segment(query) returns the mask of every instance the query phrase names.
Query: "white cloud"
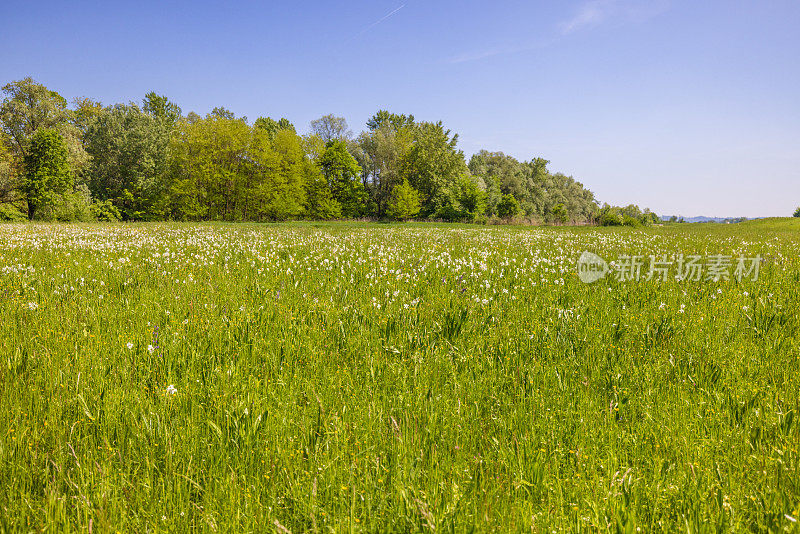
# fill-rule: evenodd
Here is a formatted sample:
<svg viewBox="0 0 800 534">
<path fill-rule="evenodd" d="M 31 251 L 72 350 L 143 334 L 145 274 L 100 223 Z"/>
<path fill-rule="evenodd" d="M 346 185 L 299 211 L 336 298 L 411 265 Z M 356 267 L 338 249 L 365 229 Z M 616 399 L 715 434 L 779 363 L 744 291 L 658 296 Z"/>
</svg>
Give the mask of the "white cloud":
<svg viewBox="0 0 800 534">
<path fill-rule="evenodd" d="M 566 36 L 575 32 L 604 24 L 621 25 L 632 23 L 640 23 L 652 18 L 666 11 L 669 6 L 670 0 L 585 0 L 578 8 L 572 17 L 558 25 L 558 34 L 542 40 L 535 44 L 516 46 L 496 46 L 477 51 L 464 53 L 447 59 L 447 63 L 456 64 L 481 60 L 500 55 L 504 55 L 530 51 L 545 48 L 555 44 Z"/>
<path fill-rule="evenodd" d="M 622 24 L 633 22 L 642 22 L 663 13 L 669 6 L 669 0 L 587 0 L 580 5 L 576 13 L 569 19 L 559 24 L 559 29 L 562 35 L 567 35 L 583 29 L 598 26 L 605 23 Z"/>
<path fill-rule="evenodd" d="M 568 34 L 582 28 L 599 24 L 607 17 L 609 12 L 616 0 L 592 0 L 582 5 L 574 16 L 560 25 L 562 34 Z"/>
</svg>

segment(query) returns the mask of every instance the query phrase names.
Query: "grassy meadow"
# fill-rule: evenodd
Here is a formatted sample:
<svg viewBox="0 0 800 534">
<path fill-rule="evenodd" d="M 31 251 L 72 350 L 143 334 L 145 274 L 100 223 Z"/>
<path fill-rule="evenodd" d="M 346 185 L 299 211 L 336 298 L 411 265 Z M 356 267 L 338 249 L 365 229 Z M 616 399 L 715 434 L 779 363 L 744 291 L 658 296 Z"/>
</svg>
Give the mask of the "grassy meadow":
<svg viewBox="0 0 800 534">
<path fill-rule="evenodd" d="M 0 532 L 521 532 L 594 531 L 644 532 L 797 531 L 800 515 L 800 220 L 774 219 L 731 225 L 673 225 L 644 229 L 478 227 L 415 224 L 305 223 L 273 225 L 176 224 L 0 224 Z M 578 280 L 575 262 L 585 249 L 610 261 L 622 255 L 762 255 L 759 279 L 618 281 L 611 275 L 590 285 Z"/>
</svg>

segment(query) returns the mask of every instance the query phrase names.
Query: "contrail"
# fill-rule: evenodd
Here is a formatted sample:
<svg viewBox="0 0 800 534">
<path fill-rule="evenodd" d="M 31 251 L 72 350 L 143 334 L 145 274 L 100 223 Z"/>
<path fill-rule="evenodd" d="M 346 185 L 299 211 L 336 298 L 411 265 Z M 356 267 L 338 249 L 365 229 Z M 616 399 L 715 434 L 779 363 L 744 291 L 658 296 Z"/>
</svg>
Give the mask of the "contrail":
<svg viewBox="0 0 800 534">
<path fill-rule="evenodd" d="M 348 42 L 358 37 L 377 25 L 381 23 L 395 14 L 399 11 L 406 6 L 406 4 L 402 4 L 378 20 L 372 23 L 363 29 L 359 32 L 348 39 L 344 42 Z"/>
</svg>

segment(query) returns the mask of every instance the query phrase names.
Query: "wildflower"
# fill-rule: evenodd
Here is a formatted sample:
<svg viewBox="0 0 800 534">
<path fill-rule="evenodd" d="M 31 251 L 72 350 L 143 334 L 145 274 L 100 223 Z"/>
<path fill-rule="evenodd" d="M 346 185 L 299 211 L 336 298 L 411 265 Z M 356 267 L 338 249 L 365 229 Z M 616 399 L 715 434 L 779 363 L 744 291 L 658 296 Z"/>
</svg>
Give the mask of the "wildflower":
<svg viewBox="0 0 800 534">
<path fill-rule="evenodd" d="M 174 385 L 170 384 L 166 389 L 166 393 L 169 395 L 173 395 L 177 393 L 177 390 Z"/>
<path fill-rule="evenodd" d="M 126 346 L 129 350 L 133 349 L 134 344 L 132 342 L 128 342 L 126 345 Z"/>
<path fill-rule="evenodd" d="M 155 347 L 152 345 L 148 345 L 147 350 L 149 351 L 147 352 L 151 354 L 155 351 Z"/>
<path fill-rule="evenodd" d="M 27 305 L 28 309 L 33 311 L 34 310 L 38 309 L 39 306 L 37 302 L 28 302 Z"/>
</svg>

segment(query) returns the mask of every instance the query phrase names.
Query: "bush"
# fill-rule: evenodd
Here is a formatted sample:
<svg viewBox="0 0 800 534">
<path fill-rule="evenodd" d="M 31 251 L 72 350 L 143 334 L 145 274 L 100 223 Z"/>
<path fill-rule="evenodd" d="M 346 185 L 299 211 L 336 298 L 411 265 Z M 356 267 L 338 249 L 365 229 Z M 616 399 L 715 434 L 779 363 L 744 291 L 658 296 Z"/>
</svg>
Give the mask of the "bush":
<svg viewBox="0 0 800 534">
<path fill-rule="evenodd" d="M 510 219 L 516 216 L 520 211 L 520 207 L 518 202 L 514 196 L 510 194 L 503 195 L 496 208 L 497 214 L 500 218 L 506 219 Z"/>
<path fill-rule="evenodd" d="M 117 221 L 121 219 L 121 215 L 119 211 L 109 199 L 104 201 L 92 203 L 89 207 L 91 213 L 94 218 L 99 221 Z"/>
<path fill-rule="evenodd" d="M 795 212 L 794 211 L 793 217 L 800 217 L 800 207 L 798 207 Z"/>
<path fill-rule="evenodd" d="M 551 222 L 559 224 L 565 224 L 568 220 L 568 212 L 563 204 L 556 204 L 552 209 L 550 214 Z"/>
<path fill-rule="evenodd" d="M 612 209 L 606 211 L 600 215 L 599 222 L 600 226 L 621 226 L 625 223 L 623 217 L 616 209 Z"/>
<path fill-rule="evenodd" d="M 419 213 L 421 206 L 421 201 L 419 193 L 409 183 L 407 179 L 403 179 L 403 183 L 394 187 L 388 207 L 387 214 L 391 217 L 400 220 L 407 220 L 415 217 Z"/>
<path fill-rule="evenodd" d="M 14 207 L 9 205 L 0 205 L 0 221 L 6 221 L 17 222 L 24 221 L 28 219 L 26 215 Z"/>
<path fill-rule="evenodd" d="M 88 188 L 85 184 L 79 184 L 72 192 L 63 194 L 54 207 L 53 212 L 53 219 L 65 222 L 74 221 L 86 222 L 94 220 L 94 218 L 90 208 L 91 204 L 91 195 Z"/>
<path fill-rule="evenodd" d="M 461 176 L 452 184 L 445 188 L 441 205 L 435 215 L 442 220 L 454 222 L 459 221 L 473 222 L 479 216 L 484 215 L 486 206 L 486 194 L 472 177 L 466 176 Z"/>
<path fill-rule="evenodd" d="M 622 216 L 623 222 L 622 221 L 623 226 L 636 227 L 641 227 L 642 223 L 640 219 L 627 215 Z"/>
</svg>

